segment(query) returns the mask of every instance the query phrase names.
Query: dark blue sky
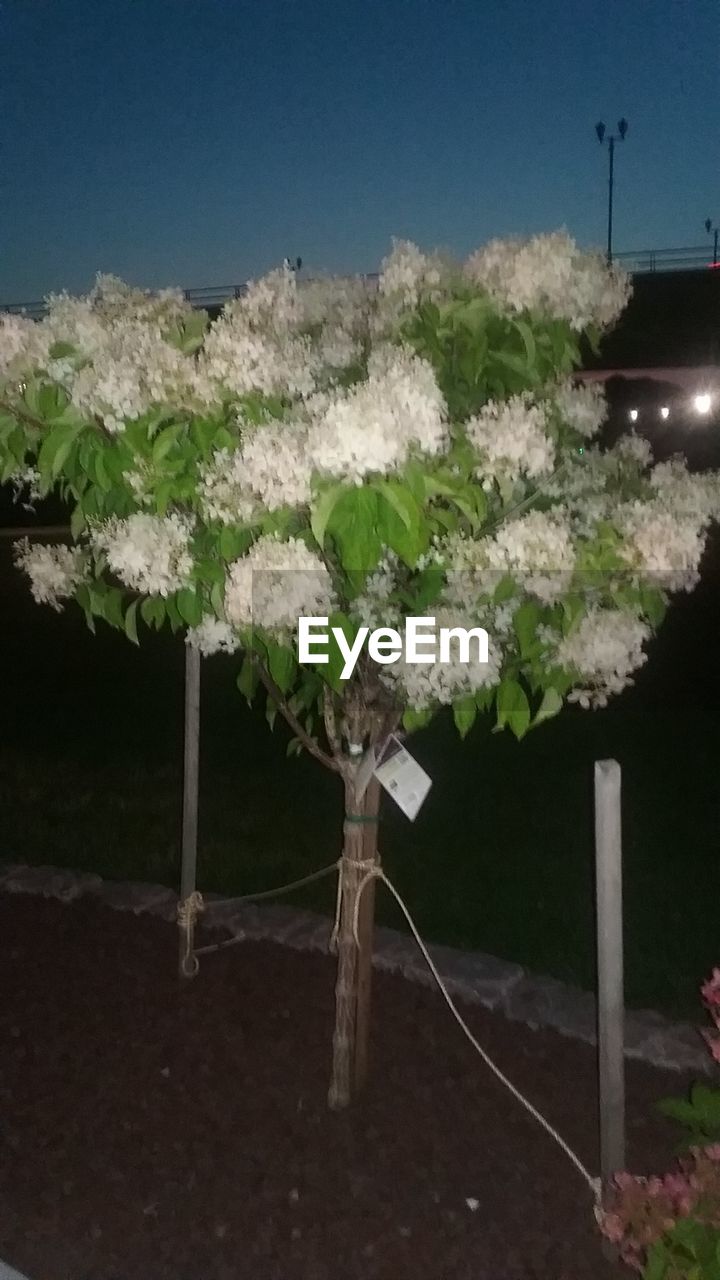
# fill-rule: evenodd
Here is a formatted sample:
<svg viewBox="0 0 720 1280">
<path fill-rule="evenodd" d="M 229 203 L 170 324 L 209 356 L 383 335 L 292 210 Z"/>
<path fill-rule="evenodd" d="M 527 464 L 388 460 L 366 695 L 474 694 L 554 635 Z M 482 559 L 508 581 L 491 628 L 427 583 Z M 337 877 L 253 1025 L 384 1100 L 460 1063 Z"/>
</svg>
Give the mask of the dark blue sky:
<svg viewBox="0 0 720 1280">
<path fill-rule="evenodd" d="M 584 244 L 604 243 L 607 157 L 595 139 L 594 121 L 628 116 L 631 129 L 617 156 L 616 249 L 704 243 L 706 216 L 720 222 L 720 2 L 714 0 L 309 0 L 0 0 L 0 300 L 32 299 L 53 288 L 86 289 L 97 270 L 114 271 L 137 283 L 197 285 L 240 281 L 298 253 L 311 268 L 373 270 L 395 234 L 463 253 L 493 235 L 554 229 L 564 224 Z"/>
</svg>

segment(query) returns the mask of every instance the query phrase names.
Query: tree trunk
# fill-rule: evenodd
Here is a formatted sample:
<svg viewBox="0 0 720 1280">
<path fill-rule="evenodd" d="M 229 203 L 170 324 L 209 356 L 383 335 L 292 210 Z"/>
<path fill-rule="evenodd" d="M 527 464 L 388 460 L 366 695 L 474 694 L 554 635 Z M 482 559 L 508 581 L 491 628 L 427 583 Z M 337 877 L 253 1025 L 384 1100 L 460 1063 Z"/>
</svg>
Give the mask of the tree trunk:
<svg viewBox="0 0 720 1280">
<path fill-rule="evenodd" d="M 348 1106 L 364 1085 L 367 1074 L 375 887 L 374 879 L 365 885 L 360 902 L 357 925 L 358 948 L 353 931 L 358 889 L 368 870 L 362 863 L 379 864 L 377 844 L 377 822 L 381 786 L 373 776 L 362 799 L 357 800 L 354 776 L 347 776 L 345 783 L 345 811 L 343 861 L 340 871 L 341 885 L 341 913 L 338 940 L 338 965 L 336 987 L 336 1016 L 333 1043 L 332 1075 L 328 1098 L 329 1107 L 338 1109 Z"/>
</svg>

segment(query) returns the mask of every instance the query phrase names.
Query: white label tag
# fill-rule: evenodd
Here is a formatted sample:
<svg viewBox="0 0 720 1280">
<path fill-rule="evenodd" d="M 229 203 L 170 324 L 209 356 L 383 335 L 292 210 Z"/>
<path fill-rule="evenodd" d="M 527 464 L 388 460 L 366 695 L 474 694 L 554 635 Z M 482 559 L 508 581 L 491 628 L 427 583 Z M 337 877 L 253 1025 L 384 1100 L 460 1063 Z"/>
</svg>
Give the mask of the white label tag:
<svg viewBox="0 0 720 1280">
<path fill-rule="evenodd" d="M 393 734 L 387 741 L 374 772 L 383 787 L 412 822 L 417 815 L 430 789 L 432 782 L 429 776 Z"/>
</svg>

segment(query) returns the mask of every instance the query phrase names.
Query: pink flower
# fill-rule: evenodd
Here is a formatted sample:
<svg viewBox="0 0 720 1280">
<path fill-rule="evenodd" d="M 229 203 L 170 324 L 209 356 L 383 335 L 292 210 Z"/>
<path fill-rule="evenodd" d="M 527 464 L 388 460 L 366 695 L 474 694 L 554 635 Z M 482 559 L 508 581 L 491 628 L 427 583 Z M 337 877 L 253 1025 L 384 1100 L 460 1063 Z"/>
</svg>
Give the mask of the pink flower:
<svg viewBox="0 0 720 1280">
<path fill-rule="evenodd" d="M 712 1009 L 712 1006 L 720 1006 L 720 969 L 714 967 L 711 978 L 706 981 L 701 988 L 701 993 L 704 1003 Z"/>
<path fill-rule="evenodd" d="M 625 1226 L 622 1219 L 618 1213 L 605 1213 L 602 1218 L 600 1224 L 603 1235 L 614 1244 L 618 1244 L 623 1238 L 625 1231 Z"/>
</svg>

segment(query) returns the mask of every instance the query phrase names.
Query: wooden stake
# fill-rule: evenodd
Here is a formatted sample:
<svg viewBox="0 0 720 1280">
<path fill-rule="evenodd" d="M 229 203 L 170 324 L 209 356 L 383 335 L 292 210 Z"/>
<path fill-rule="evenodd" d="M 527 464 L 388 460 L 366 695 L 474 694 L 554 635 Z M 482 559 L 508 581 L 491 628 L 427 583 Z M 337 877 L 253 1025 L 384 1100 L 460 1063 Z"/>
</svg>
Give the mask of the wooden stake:
<svg viewBox="0 0 720 1280">
<path fill-rule="evenodd" d="M 184 769 L 180 901 L 185 902 L 196 888 L 199 788 L 200 677 L 200 653 L 196 648 L 186 645 L 185 657 Z M 187 940 L 181 925 L 179 944 L 179 972 L 182 979 L 194 976 L 183 962 L 186 955 Z M 190 947 L 194 946 L 194 925 L 190 924 Z"/>
<path fill-rule="evenodd" d="M 598 1041 L 601 1177 L 605 1191 L 614 1174 L 625 1168 L 624 989 L 623 969 L 621 806 L 621 768 L 614 759 L 595 762 L 595 817 L 598 997 Z"/>
</svg>

